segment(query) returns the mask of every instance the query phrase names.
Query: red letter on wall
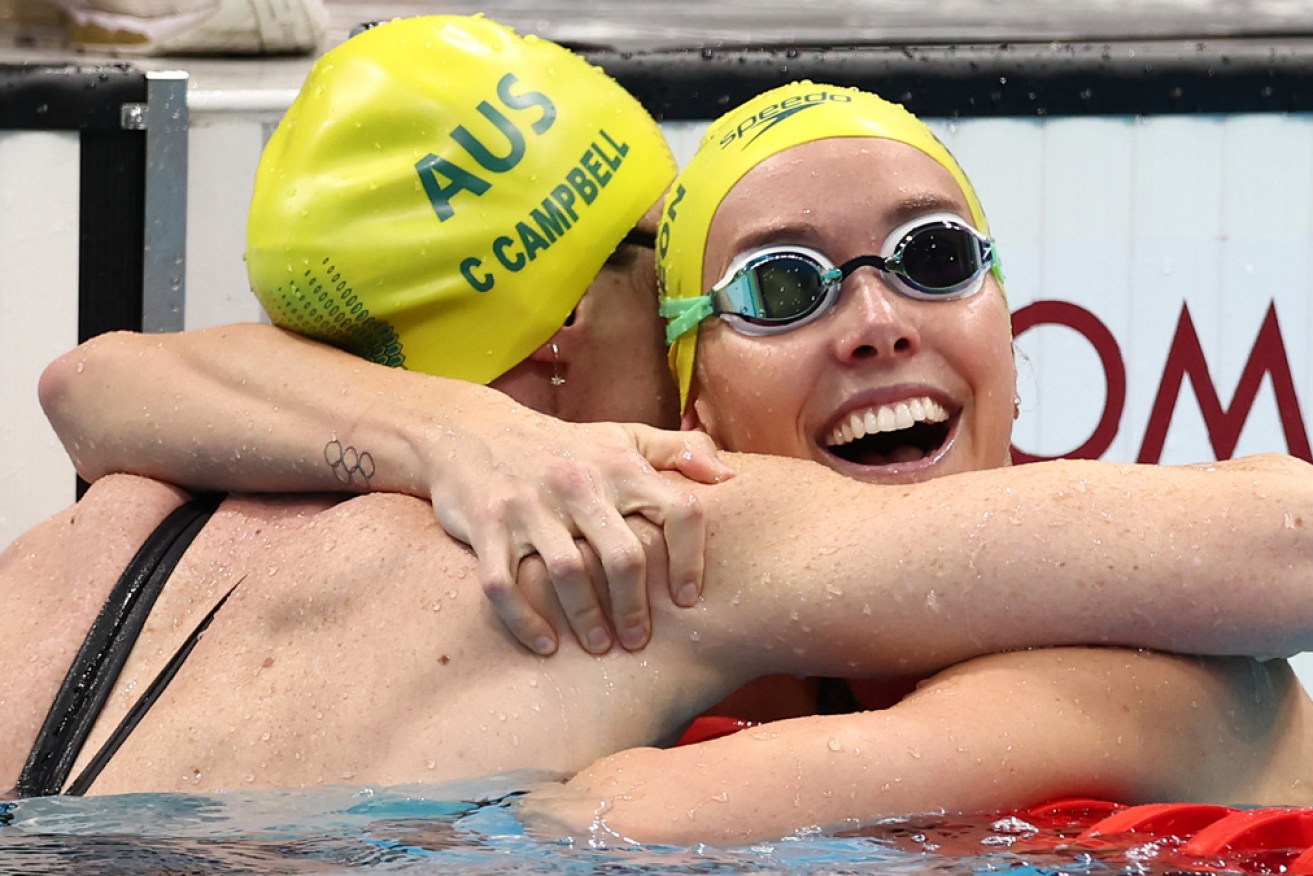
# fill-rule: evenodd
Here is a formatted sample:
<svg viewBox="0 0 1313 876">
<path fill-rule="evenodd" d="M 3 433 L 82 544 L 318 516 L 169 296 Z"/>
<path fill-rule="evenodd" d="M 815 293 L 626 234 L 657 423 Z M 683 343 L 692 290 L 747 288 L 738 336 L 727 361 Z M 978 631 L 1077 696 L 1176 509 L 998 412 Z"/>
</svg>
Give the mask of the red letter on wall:
<svg viewBox="0 0 1313 876">
<path fill-rule="evenodd" d="M 1086 442 L 1074 450 L 1059 457 L 1049 457 L 1030 454 L 1013 446 L 1011 450 L 1013 464 L 1061 458 L 1076 459 L 1098 459 L 1109 448 L 1116 436 L 1125 404 L 1127 377 L 1119 346 L 1109 330 L 1093 313 L 1073 303 L 1056 300 L 1040 300 L 1021 308 L 1013 314 L 1013 333 L 1014 339 L 1036 325 L 1049 324 L 1065 326 L 1082 335 L 1090 342 L 1099 357 L 1106 380 L 1106 399 L 1097 427 Z"/>
<path fill-rule="evenodd" d="M 1273 302 L 1269 307 L 1230 406 L 1224 410 L 1213 382 L 1186 303 L 1183 307 L 1167 359 L 1162 381 L 1151 410 L 1144 441 L 1137 460 L 1142 463 L 1157 463 L 1161 458 L 1166 435 L 1184 378 L 1188 375 L 1194 388 L 1216 459 L 1230 459 L 1251 410 L 1264 374 L 1270 374 L 1279 415 L 1290 454 L 1305 460 L 1313 459 Z"/>
</svg>

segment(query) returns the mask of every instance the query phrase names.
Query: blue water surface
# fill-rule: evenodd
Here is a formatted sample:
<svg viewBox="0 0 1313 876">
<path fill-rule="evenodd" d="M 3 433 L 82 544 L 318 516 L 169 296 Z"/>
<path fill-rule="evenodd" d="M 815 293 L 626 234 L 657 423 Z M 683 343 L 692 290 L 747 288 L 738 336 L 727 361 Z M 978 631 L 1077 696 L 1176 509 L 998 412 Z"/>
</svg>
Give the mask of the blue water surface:
<svg viewBox="0 0 1313 876">
<path fill-rule="evenodd" d="M 709 874 L 736 873 L 827 874 L 866 873 L 950 876 L 991 873 L 1028 874 L 1146 874 L 1171 871 L 1155 866 L 1152 851 L 1130 849 L 1096 858 L 1087 851 L 1061 849 L 1039 855 L 1014 853 L 1007 846 L 1029 826 L 1011 819 L 891 821 L 848 835 L 805 834 L 739 848 L 635 846 L 596 848 L 591 841 L 547 841 L 528 836 L 515 815 L 514 780 L 489 780 L 478 783 L 382 789 L 352 788 L 197 795 L 143 794 L 85 798 L 45 798 L 0 804 L 0 873 L 154 874 L 413 873 L 520 874 L 666 873 Z"/>
</svg>

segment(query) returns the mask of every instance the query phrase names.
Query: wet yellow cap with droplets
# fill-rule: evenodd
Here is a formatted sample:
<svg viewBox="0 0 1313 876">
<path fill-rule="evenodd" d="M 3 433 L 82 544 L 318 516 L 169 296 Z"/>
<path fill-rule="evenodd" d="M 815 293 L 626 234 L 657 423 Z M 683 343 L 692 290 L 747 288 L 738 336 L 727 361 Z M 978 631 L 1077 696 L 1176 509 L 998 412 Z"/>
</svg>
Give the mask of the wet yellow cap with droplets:
<svg viewBox="0 0 1313 876">
<path fill-rule="evenodd" d="M 899 141 L 920 150 L 947 169 L 962 190 L 978 230 L 988 236 L 988 226 L 976 192 L 955 158 L 921 120 L 901 106 L 859 89 L 802 81 L 769 90 L 723 115 L 708 128 L 694 156 L 678 176 L 666 198 L 658 238 L 658 275 L 662 295 L 673 300 L 706 295 L 702 279 L 706 244 L 710 226 L 723 199 L 744 175 L 769 157 L 804 143 L 839 137 L 872 137 Z M 681 334 L 669 347 L 669 364 L 679 384 L 682 409 L 687 403 L 692 377 L 698 331 L 694 329 Z"/>
<path fill-rule="evenodd" d="M 249 220 L 246 257 L 251 286 L 274 323 L 379 362 L 486 384 L 524 359 L 560 328 L 616 246 L 659 197 L 675 173 L 674 161 L 657 124 L 638 102 L 603 71 L 551 41 L 518 34 L 477 14 L 396 19 L 354 36 L 320 57 L 261 156 Z"/>
</svg>

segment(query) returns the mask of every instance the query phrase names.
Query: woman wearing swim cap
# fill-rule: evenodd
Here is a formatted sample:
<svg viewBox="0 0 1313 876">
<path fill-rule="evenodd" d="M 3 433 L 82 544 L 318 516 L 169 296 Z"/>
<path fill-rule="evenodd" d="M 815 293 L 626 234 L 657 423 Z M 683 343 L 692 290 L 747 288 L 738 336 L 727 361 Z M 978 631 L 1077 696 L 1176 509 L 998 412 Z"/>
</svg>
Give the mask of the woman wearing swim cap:
<svg viewBox="0 0 1313 876">
<path fill-rule="evenodd" d="M 243 325 L 171 336 L 116 334 L 95 339 L 50 367 L 42 381 L 43 405 L 85 479 L 127 471 L 199 489 L 393 491 L 428 497 L 443 528 L 477 550 L 483 584 L 518 640 L 541 654 L 556 649 L 557 636 L 513 586 L 520 559 L 535 552 L 546 558 L 578 639 L 591 650 L 644 646 L 650 630 L 642 546 L 621 518 L 633 512 L 663 526 L 671 554 L 670 591 L 681 604 L 691 604 L 700 589 L 704 535 L 699 503 L 684 486 L 657 473 L 666 468 L 708 483 L 731 475 L 705 438 L 669 431 L 677 427 L 672 386 L 662 363 L 659 321 L 648 306 L 654 294 L 651 211 L 674 174 L 674 160 L 652 116 L 604 72 L 549 40 L 527 39 L 483 16 L 428 16 L 394 20 L 353 37 L 320 58 L 261 156 L 248 225 L 247 263 L 253 289 L 278 327 Z M 603 560 L 612 590 L 605 615 L 573 538 L 582 537 Z M 307 341 L 315 338 L 390 368 L 370 367 Z M 158 401 L 166 405 L 157 418 L 139 415 Z M 156 425 L 179 437 L 161 442 Z"/>
<path fill-rule="evenodd" d="M 802 82 L 761 96 L 714 126 L 668 201 L 661 230 L 660 265 L 672 363 L 680 383 L 686 425 L 704 429 L 725 448 L 808 458 L 862 480 L 903 482 L 1007 464 L 1016 383 L 1009 318 L 997 255 L 978 198 L 960 167 L 924 124 L 900 107 L 860 91 Z"/>
<path fill-rule="evenodd" d="M 869 93 L 806 81 L 767 92 L 715 122 L 667 197 L 657 246 L 672 360 L 684 393 L 686 425 L 706 430 L 723 449 L 807 458 L 862 481 L 903 486 L 1007 465 L 1015 381 L 1008 313 L 984 213 L 958 164 L 917 118 Z M 551 831 L 666 842 L 733 841 L 816 825 L 833 828 L 893 815 L 931 811 L 988 812 L 1032 806 L 1061 797 L 1102 797 L 1128 803 L 1180 800 L 1234 804 L 1310 804 L 1308 755 L 1313 751 L 1313 704 L 1284 661 L 1206 660 L 1109 649 L 1051 649 L 981 657 L 926 678 L 854 681 L 852 714 L 824 715 L 793 686 L 765 678 L 735 703 L 768 718 L 799 716 L 685 748 L 626 752 L 604 759 L 568 784 L 580 793 L 530 804 Z M 987 510 L 962 536 L 985 544 L 1010 524 Z M 943 612 L 974 585 L 965 579 L 930 597 Z M 905 556 L 905 543 L 871 543 L 870 554 Z M 1264 459 L 1216 464 L 1260 470 Z M 1068 501 L 1089 505 L 1082 480 Z M 817 545 L 816 564 L 825 567 L 826 546 Z M 926 526 L 936 525 L 936 508 L 926 507 Z M 819 602 L 842 595 L 818 588 Z M 828 631 L 811 628 L 820 646 Z"/>
<path fill-rule="evenodd" d="M 1009 316 L 986 219 L 973 187 L 958 163 L 918 118 L 876 95 L 826 84 L 803 82 L 766 92 L 715 123 L 667 198 L 659 234 L 659 264 L 672 370 L 680 385 L 685 428 L 707 432 L 723 449 L 810 459 L 851 477 L 878 483 L 901 483 L 1007 465 L 1016 391 Z M 829 682 L 782 678 L 761 680 L 718 710 L 756 721 L 834 710 L 844 701 Z M 878 688 L 864 683 L 867 708 L 895 702 L 908 684 Z"/>
</svg>

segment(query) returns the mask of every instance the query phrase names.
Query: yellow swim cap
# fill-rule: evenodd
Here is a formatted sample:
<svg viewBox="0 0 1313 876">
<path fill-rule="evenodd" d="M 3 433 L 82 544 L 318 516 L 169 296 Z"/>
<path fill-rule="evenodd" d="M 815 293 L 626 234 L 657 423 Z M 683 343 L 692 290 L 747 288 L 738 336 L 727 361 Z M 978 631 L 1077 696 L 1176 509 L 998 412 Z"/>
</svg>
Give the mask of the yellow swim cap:
<svg viewBox="0 0 1313 876">
<path fill-rule="evenodd" d="M 318 60 L 262 155 L 249 219 L 246 260 L 252 286 L 274 323 L 383 363 L 486 384 L 525 358 L 559 329 L 622 238 L 659 197 L 675 173 L 675 162 L 655 121 L 641 105 L 600 69 L 552 42 L 516 33 L 478 15 L 401 18 L 356 35 Z"/>
<path fill-rule="evenodd" d="M 772 89 L 727 112 L 707 130 L 696 153 L 674 182 L 665 202 L 658 239 L 658 274 L 662 295 L 675 300 L 705 295 L 702 278 L 706 243 L 710 225 L 723 199 L 743 176 L 767 158 L 801 144 L 838 137 L 874 137 L 900 141 L 923 152 L 947 169 L 963 191 L 977 229 L 988 236 L 988 225 L 973 187 L 953 156 L 922 121 L 901 106 L 859 89 L 801 81 Z M 697 329 L 679 336 L 669 349 L 669 364 L 680 386 L 681 408 L 687 404 L 696 350 Z"/>
</svg>

